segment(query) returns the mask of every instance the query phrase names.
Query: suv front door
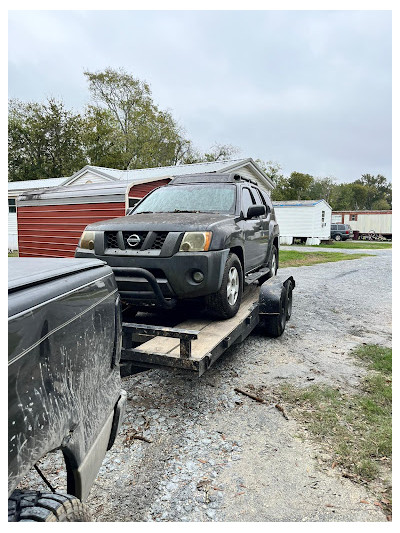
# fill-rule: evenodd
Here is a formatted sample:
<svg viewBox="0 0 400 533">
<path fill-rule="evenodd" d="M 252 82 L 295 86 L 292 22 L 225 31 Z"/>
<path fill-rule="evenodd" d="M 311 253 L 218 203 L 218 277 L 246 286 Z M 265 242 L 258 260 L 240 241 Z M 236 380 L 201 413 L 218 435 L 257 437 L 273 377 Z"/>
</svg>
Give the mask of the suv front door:
<svg viewBox="0 0 400 533">
<path fill-rule="evenodd" d="M 261 200 L 256 201 L 249 187 L 243 187 L 241 193 L 241 213 L 243 218 L 239 221 L 238 225 L 242 228 L 244 239 L 244 260 L 246 273 L 259 267 L 265 261 L 268 244 L 268 235 L 265 240 L 265 233 L 266 217 L 256 217 L 251 219 L 247 219 L 248 208 L 254 205 L 261 205 Z"/>
</svg>

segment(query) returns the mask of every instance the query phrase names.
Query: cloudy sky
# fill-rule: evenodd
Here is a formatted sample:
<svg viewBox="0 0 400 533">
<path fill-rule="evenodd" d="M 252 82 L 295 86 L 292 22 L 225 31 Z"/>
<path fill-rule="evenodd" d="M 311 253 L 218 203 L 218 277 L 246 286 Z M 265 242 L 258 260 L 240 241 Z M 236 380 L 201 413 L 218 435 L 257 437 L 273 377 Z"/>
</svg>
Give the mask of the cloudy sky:
<svg viewBox="0 0 400 533">
<path fill-rule="evenodd" d="M 198 149 L 205 150 L 215 142 L 234 145 L 241 149 L 239 156 L 278 162 L 287 176 L 293 171 L 306 172 L 318 177 L 331 176 L 340 182 L 357 180 L 363 173 L 382 174 L 391 180 L 391 38 L 391 11 L 312 11 L 9 11 L 9 97 L 29 101 L 41 101 L 50 96 L 61 98 L 68 107 L 80 112 L 90 100 L 83 72 L 121 67 L 151 85 L 154 100 L 162 109 L 169 109 Z"/>
</svg>

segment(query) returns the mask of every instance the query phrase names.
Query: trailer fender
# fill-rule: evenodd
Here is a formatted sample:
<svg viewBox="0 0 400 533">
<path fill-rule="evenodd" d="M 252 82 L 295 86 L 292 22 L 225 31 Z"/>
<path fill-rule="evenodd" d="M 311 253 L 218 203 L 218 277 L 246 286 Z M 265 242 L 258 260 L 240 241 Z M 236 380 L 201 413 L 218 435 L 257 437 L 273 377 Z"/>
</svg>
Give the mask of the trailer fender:
<svg viewBox="0 0 400 533">
<path fill-rule="evenodd" d="M 286 277 L 279 275 L 271 278 L 263 283 L 260 288 L 259 303 L 259 315 L 279 315 L 282 307 L 282 296 L 285 295 L 295 287 L 295 282 L 292 276 Z"/>
</svg>

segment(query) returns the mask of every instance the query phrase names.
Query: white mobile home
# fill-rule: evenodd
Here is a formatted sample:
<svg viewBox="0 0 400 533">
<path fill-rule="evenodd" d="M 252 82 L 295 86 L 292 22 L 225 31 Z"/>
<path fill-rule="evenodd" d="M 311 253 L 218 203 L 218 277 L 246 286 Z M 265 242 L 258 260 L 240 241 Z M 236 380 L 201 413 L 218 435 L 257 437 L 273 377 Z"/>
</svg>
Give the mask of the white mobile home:
<svg viewBox="0 0 400 533">
<path fill-rule="evenodd" d="M 392 210 L 378 210 L 374 211 L 370 210 L 365 210 L 363 211 L 338 211 L 332 212 L 332 223 L 349 224 L 354 231 L 358 231 L 362 237 L 362 235 L 367 235 L 371 232 L 382 235 L 387 238 L 392 238 Z"/>
<path fill-rule="evenodd" d="M 324 200 L 303 200 L 299 201 L 277 201 L 273 202 L 275 213 L 280 229 L 280 244 L 292 244 L 294 239 L 300 239 L 307 244 L 320 244 L 321 241 L 330 239 L 330 232 L 332 209 L 328 203 Z"/>
</svg>

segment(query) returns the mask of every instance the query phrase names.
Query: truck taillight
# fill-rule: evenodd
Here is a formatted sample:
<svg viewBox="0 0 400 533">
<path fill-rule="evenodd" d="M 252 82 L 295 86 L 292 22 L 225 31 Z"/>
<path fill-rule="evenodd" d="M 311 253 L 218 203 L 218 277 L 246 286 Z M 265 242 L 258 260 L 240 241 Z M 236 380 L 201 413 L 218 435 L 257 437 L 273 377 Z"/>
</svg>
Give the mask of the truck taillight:
<svg viewBox="0 0 400 533">
<path fill-rule="evenodd" d="M 349 230 L 346 230 L 346 234 L 349 234 Z"/>
</svg>

